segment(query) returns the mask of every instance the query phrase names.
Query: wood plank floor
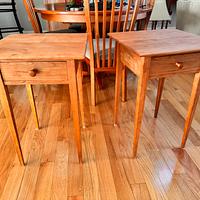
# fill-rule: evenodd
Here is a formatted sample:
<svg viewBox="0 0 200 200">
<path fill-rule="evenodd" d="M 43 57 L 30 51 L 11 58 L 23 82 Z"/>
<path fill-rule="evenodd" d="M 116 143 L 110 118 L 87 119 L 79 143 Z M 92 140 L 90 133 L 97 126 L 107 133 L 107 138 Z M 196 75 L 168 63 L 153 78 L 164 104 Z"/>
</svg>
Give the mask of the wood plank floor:
<svg viewBox="0 0 200 200">
<path fill-rule="evenodd" d="M 169 199 L 176 200 L 183 199 L 187 200 L 200 199 L 200 104 L 199 102 L 185 150 L 179 148 L 181 140 L 188 100 L 190 95 L 193 77 L 189 75 L 182 75 L 167 79 L 157 120 L 153 118 L 156 93 L 157 81 L 149 81 L 143 121 L 137 159 L 131 159 L 133 132 L 133 124 L 136 83 L 134 75 L 129 75 L 128 82 L 128 102 L 120 104 L 120 127 L 113 127 L 114 81 L 114 77 L 105 77 L 103 81 L 105 88 L 97 92 L 98 105 L 94 108 L 90 106 L 90 87 L 88 79 L 84 81 L 85 112 L 87 127 L 82 133 L 83 155 L 83 164 L 79 166 L 73 135 L 73 123 L 70 111 L 70 105 L 67 86 L 34 86 L 35 97 L 41 126 L 41 130 L 36 130 L 24 86 L 10 87 L 10 91 L 21 142 L 27 166 L 21 167 L 16 157 L 7 127 L 4 115 L 0 106 L 0 198 L 4 200 L 13 199 L 58 199 L 79 200 L 114 199 L 127 200 Z"/>
</svg>

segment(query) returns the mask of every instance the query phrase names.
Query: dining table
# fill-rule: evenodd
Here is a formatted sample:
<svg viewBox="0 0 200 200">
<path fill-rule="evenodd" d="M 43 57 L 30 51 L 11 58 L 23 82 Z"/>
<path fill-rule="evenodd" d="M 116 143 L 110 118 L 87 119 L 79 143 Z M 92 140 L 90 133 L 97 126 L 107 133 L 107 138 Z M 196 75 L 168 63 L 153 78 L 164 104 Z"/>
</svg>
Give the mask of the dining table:
<svg viewBox="0 0 200 200">
<path fill-rule="evenodd" d="M 55 2 L 53 3 L 46 3 L 42 5 L 44 6 L 38 7 L 37 6 L 33 9 L 35 9 L 35 11 L 41 15 L 42 19 L 53 22 L 72 23 L 84 24 L 86 23 L 85 16 L 84 8 L 82 7 L 78 8 L 81 10 L 67 10 L 66 3 L 61 3 Z M 148 22 L 151 14 L 152 8 L 152 6 L 150 5 L 148 6 L 141 6 L 138 13 L 137 20 L 144 20 L 144 25 L 148 25 L 145 22 Z M 95 11 L 93 10 L 91 10 L 91 22 L 95 22 Z M 126 6 L 125 5 L 123 9 L 124 11 L 124 17 L 125 19 L 126 7 Z M 102 19 L 103 17 L 103 11 L 99 10 L 99 15 L 101 16 L 101 12 L 102 14 Z M 111 14 L 111 9 L 107 11 L 107 15 L 108 17 L 110 12 Z M 115 12 L 119 12 L 119 8 L 117 7 L 116 6 Z M 101 17 L 98 19 L 101 20 Z"/>
</svg>

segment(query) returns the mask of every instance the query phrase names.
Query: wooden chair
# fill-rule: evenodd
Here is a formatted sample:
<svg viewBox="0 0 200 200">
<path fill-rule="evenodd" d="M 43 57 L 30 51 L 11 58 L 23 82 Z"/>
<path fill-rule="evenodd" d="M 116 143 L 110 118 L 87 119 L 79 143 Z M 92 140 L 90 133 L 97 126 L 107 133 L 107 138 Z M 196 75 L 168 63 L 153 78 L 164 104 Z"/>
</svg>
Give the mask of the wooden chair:
<svg viewBox="0 0 200 200">
<path fill-rule="evenodd" d="M 134 8 L 131 8 L 132 0 L 128 0 L 127 4 L 128 5 L 124 6 L 125 0 L 121 0 L 119 8 L 116 11 L 116 0 L 112 1 L 111 9 L 107 9 L 107 1 L 103 0 L 103 10 L 98 10 L 98 1 L 94 0 L 94 10 L 95 14 L 93 18 L 90 14 L 90 5 L 89 0 L 84 0 L 84 7 L 85 11 L 86 23 L 88 35 L 88 48 L 86 54 L 86 59 L 88 59 L 90 64 L 91 88 L 91 101 L 92 105 L 96 105 L 96 98 L 95 77 L 97 74 L 102 72 L 111 73 L 115 72 L 116 58 L 116 43 L 112 39 L 108 38 L 107 33 L 109 32 L 132 31 L 134 30 L 138 12 L 140 4 L 140 0 L 135 0 L 135 4 Z M 126 71 L 124 71 L 123 73 L 125 78 Z M 127 79 L 123 78 L 124 82 Z M 125 91 L 125 83 L 124 86 Z"/>
<path fill-rule="evenodd" d="M 24 4 L 26 10 L 30 21 L 32 26 L 35 33 L 42 33 L 42 27 L 37 14 L 34 9 L 34 5 L 33 0 L 23 0 Z M 83 101 L 83 94 L 82 79 L 82 67 L 78 68 L 81 69 L 77 71 L 78 83 L 79 96 L 80 106 L 81 117 L 82 123 L 83 128 L 85 128 L 84 108 Z M 37 113 L 34 98 L 33 90 L 31 85 L 26 85 L 28 95 L 32 111 L 34 115 L 34 119 L 36 124 L 36 127 L 39 128 L 38 116 Z M 72 33 L 76 32 L 75 30 L 67 29 L 63 30 L 61 30 L 49 32 L 47 33 Z M 80 63 L 81 65 L 83 64 L 81 63 Z"/>
<path fill-rule="evenodd" d="M 35 12 L 35 6 L 33 0 L 23 0 L 24 5 L 29 18 L 30 22 L 35 33 L 42 33 L 43 31 L 42 32 L 42 27 L 37 12 Z M 50 31 L 50 33 L 75 33 L 78 31 L 75 29 L 70 28 L 68 29 L 63 29 L 54 31 Z"/>
</svg>

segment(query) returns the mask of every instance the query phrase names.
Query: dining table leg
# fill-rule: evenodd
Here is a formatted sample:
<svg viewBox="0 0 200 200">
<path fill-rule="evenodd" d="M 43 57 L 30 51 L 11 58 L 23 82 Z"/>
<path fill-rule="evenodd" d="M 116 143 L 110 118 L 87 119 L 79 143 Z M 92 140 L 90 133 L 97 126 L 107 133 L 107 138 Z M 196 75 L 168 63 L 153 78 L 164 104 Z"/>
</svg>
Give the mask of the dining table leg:
<svg viewBox="0 0 200 200">
<path fill-rule="evenodd" d="M 142 122 L 143 113 L 144 109 L 145 99 L 146 95 L 147 85 L 149 74 L 149 66 L 150 60 L 149 62 L 148 58 L 144 58 L 143 65 L 142 67 L 141 65 L 141 70 L 138 76 L 137 91 L 136 104 L 135 108 L 134 123 L 134 129 L 133 148 L 133 158 L 135 158 L 137 153 L 139 139 L 141 126 Z"/>
<path fill-rule="evenodd" d="M 8 123 L 8 127 L 10 131 L 12 139 L 13 140 L 15 149 L 19 159 L 21 165 L 25 165 L 24 159 L 23 156 L 22 151 L 18 134 L 13 112 L 10 98 L 7 86 L 5 85 L 4 84 L 3 79 L 1 73 L 0 74 L 0 98 L 3 110 Z"/>
<path fill-rule="evenodd" d="M 70 98 L 72 111 L 74 128 L 75 130 L 75 140 L 77 148 L 78 154 L 79 162 L 82 162 L 82 153 L 81 136 L 80 122 L 79 111 L 79 104 L 78 95 L 77 78 L 75 61 L 74 60 L 70 60 L 68 61 L 67 62 L 67 66 L 69 74 L 69 84 Z"/>
<path fill-rule="evenodd" d="M 29 99 L 30 104 L 34 119 L 36 125 L 36 129 L 39 129 L 39 123 L 38 116 L 36 108 L 36 106 L 34 98 L 33 90 L 32 86 L 33 85 L 27 84 L 26 85 L 27 94 Z"/>
<path fill-rule="evenodd" d="M 196 72 L 194 79 L 192 89 L 191 95 L 189 103 L 188 110 L 185 122 L 184 133 L 182 138 L 181 147 L 184 148 L 186 143 L 191 125 L 192 121 L 195 111 L 198 101 L 200 93 L 200 72 L 198 72 L 197 74 Z"/>
<path fill-rule="evenodd" d="M 117 126 L 118 122 L 118 114 L 119 110 L 120 94 L 120 87 L 122 76 L 122 64 L 120 60 L 119 50 L 118 49 L 119 49 L 119 45 L 117 45 L 117 54 L 116 67 L 116 72 L 115 87 L 115 95 L 114 110 L 114 126 Z"/>
<path fill-rule="evenodd" d="M 165 79 L 166 78 L 159 78 L 158 85 L 157 93 L 156 102 L 154 114 L 154 117 L 157 118 L 158 113 L 161 99 L 164 85 Z"/>
</svg>

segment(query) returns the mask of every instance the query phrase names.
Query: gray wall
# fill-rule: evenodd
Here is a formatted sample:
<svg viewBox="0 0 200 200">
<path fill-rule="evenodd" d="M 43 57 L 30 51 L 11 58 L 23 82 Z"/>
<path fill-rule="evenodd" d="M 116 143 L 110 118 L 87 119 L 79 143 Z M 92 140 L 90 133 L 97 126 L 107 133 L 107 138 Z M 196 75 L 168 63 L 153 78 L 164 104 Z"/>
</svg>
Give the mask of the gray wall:
<svg viewBox="0 0 200 200">
<path fill-rule="evenodd" d="M 15 0 L 16 2 L 17 13 L 22 27 L 24 28 L 24 31 L 32 31 L 32 28 L 30 22 L 28 21 L 28 17 L 25 9 L 23 4 L 23 0 Z M 12 13 L 0 13 L 0 27 L 16 26 L 14 18 Z M 34 0 L 36 6 L 41 7 L 43 0 Z M 6 0 L 8 1 L 10 0 Z"/>
<path fill-rule="evenodd" d="M 200 0 L 178 0 L 177 5 L 177 27 L 178 29 L 193 33 L 200 35 Z"/>
</svg>

